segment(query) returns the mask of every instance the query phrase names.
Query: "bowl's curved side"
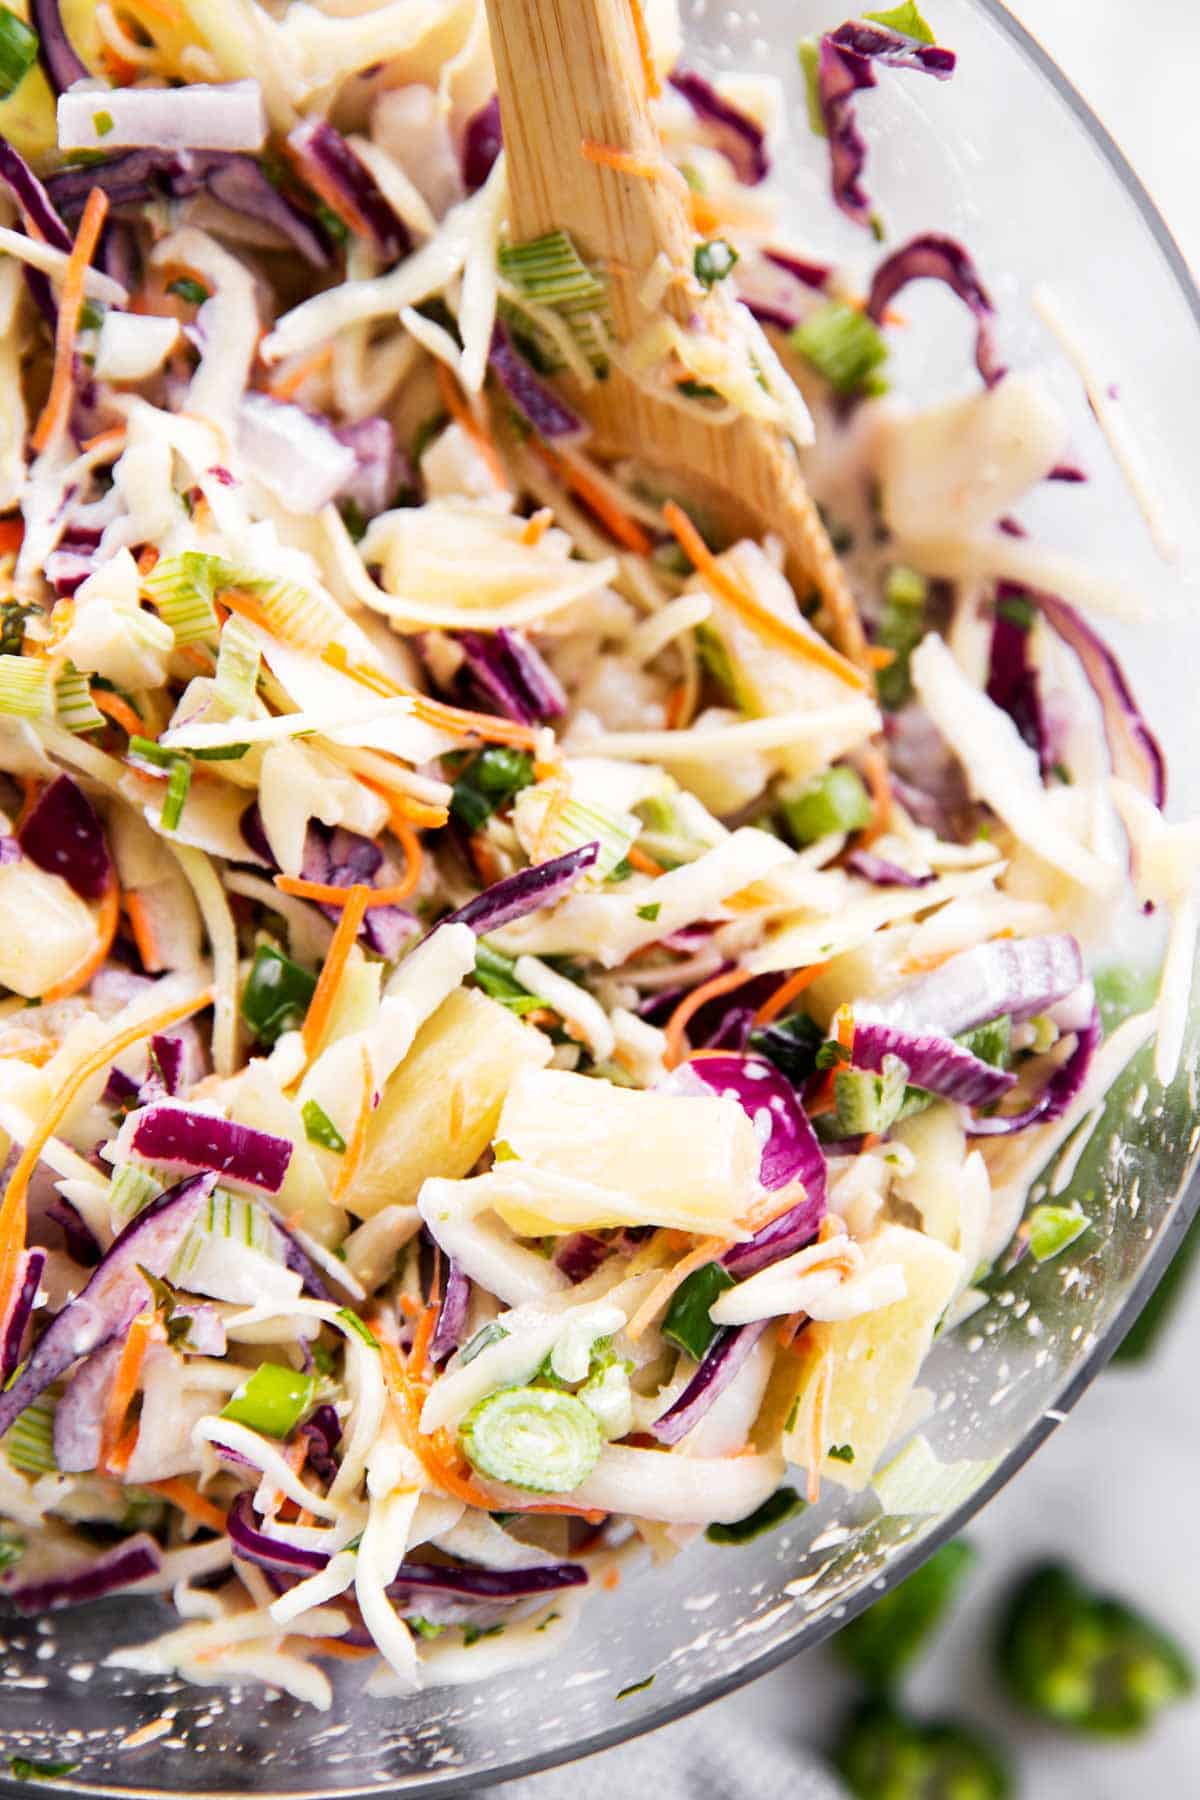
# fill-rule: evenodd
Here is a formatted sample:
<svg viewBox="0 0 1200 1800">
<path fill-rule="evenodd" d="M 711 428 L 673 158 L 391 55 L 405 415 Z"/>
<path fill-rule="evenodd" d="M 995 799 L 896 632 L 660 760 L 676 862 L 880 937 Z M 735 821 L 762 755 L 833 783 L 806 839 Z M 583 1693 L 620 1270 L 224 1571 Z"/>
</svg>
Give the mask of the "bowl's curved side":
<svg viewBox="0 0 1200 1800">
<path fill-rule="evenodd" d="M 1151 1083 L 1144 1056 L 1120 1085 L 1070 1184 L 1094 1223 L 1071 1251 L 1041 1268 L 1028 1259 L 994 1283 L 984 1308 L 938 1346 L 928 1375 L 939 1397 L 925 1431 L 943 1461 L 969 1461 L 953 1504 L 941 1512 L 880 1518 L 834 1494 L 769 1538 L 735 1550 L 700 1543 L 676 1561 L 593 1601 L 577 1630 L 536 1667 L 470 1688 L 430 1691 L 407 1702 L 367 1702 L 343 1684 L 333 1721 L 254 1688 L 233 1695 L 104 1671 L 83 1679 L 113 1643 L 146 1637 L 165 1620 L 143 1603 L 117 1601 L 37 1626 L 0 1621 L 0 1769 L 10 1756 L 77 1762 L 58 1790 L 89 1795 L 435 1796 L 461 1794 L 605 1748 L 682 1716 L 818 1642 L 898 1579 L 990 1497 L 1040 1445 L 1102 1367 L 1156 1284 L 1200 1199 L 1195 1183 L 1197 1020 L 1193 1019 L 1183 1076 L 1166 1097 Z M 1121 152 L 1043 51 L 997 0 L 940 0 L 938 26 L 961 55 L 960 77 L 946 88 L 889 78 L 861 112 L 873 151 L 872 174 L 896 236 L 934 227 L 958 232 L 988 272 L 1003 314 L 1006 350 L 1018 363 L 1054 354 L 1028 309 L 1031 288 L 1046 279 L 1120 351 L 1113 362 L 1132 416 L 1145 423 L 1166 468 L 1165 495 L 1187 539 L 1200 522 L 1185 480 L 1196 456 L 1186 396 L 1200 390 L 1200 298 L 1169 232 Z M 1104 450 L 1073 377 L 1058 357 L 1053 375 L 1093 474 L 1087 488 L 1040 496 L 1031 514 L 1052 540 L 1131 565 L 1136 586 L 1156 591 L 1141 523 Z M 803 117 L 794 37 L 830 23 L 819 0 L 736 10 L 685 0 L 690 56 L 705 68 L 744 67 L 783 78 L 789 104 Z M 1200 629 L 1176 615 L 1169 620 L 1171 656 L 1159 657 L 1150 636 L 1115 627 L 1115 639 L 1182 776 L 1199 764 L 1190 698 Z M 823 146 L 805 140 L 783 158 L 798 217 L 818 219 L 813 246 L 869 262 L 872 253 L 828 207 Z M 896 357 L 902 373 L 936 386 L 969 366 L 969 322 L 929 300 L 936 336 L 922 339 L 925 297 L 913 305 L 915 355 Z M 30 1793 L 27 1783 L 0 1778 L 0 1793 Z M 652 1674 L 654 1685 L 617 1697 Z"/>
</svg>

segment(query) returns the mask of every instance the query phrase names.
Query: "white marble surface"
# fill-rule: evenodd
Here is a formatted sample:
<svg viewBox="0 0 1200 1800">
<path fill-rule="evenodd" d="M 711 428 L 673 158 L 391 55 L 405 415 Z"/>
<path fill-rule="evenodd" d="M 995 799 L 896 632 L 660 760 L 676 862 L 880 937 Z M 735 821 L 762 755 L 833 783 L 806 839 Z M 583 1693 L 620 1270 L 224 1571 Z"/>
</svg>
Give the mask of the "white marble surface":
<svg viewBox="0 0 1200 1800">
<path fill-rule="evenodd" d="M 1196 1541 L 1200 1496 L 1200 1438 L 1196 1417 L 1197 1370 L 1200 1366 L 1200 1282 L 1197 1277 L 1158 1355 L 1146 1369 L 1113 1368 L 1100 1379 L 1064 1426 L 974 1524 L 969 1535 L 983 1554 L 968 1597 L 910 1687 L 917 1710 L 968 1714 L 987 1724 L 1013 1746 L 1019 1766 L 1021 1800 L 1185 1800 L 1200 1793 L 1200 1701 L 1177 1708 L 1141 1744 L 1094 1746 L 1025 1724 L 998 1701 L 986 1667 L 987 1625 L 1013 1570 L 1040 1552 L 1071 1554 L 1113 1587 L 1136 1595 L 1200 1654 L 1200 1569 Z M 1014 8 L 1114 134 L 1154 197 L 1185 254 L 1200 268 L 1200 118 L 1195 95 L 1200 62 L 1200 5 L 1191 0 L 1026 0 Z M 781 1734 L 796 1745 L 795 1768 L 777 1785 L 799 1800 L 829 1792 L 801 1747 L 820 1744 L 850 1691 L 824 1651 L 790 1664 L 694 1718 L 657 1735 L 652 1765 L 632 1748 L 502 1791 L 507 1800 L 557 1800 L 558 1794 L 593 1797 L 639 1791 L 650 1766 L 663 1795 L 694 1752 L 701 1733 L 715 1754 L 704 1776 L 683 1779 L 690 1800 L 703 1792 L 717 1800 L 757 1800 L 766 1789 L 751 1771 L 733 1776 L 717 1747 L 755 1735 Z"/>
</svg>

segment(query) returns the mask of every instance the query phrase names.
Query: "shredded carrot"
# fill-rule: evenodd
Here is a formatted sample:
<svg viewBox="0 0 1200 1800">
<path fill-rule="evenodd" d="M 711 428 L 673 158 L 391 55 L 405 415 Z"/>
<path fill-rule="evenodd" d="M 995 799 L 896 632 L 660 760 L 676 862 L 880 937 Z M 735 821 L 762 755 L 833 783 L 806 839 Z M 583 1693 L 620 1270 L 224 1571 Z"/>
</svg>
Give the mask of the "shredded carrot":
<svg viewBox="0 0 1200 1800">
<path fill-rule="evenodd" d="M 744 1229 L 756 1234 L 785 1213 L 791 1210 L 807 1196 L 803 1182 L 797 1181 L 766 1193 L 757 1204 L 750 1206 L 738 1221 Z"/>
<path fill-rule="evenodd" d="M 527 520 L 521 535 L 521 543 L 528 547 L 536 546 L 542 539 L 552 523 L 554 515 L 552 508 L 544 507 Z"/>
<path fill-rule="evenodd" d="M 730 1240 L 719 1236 L 703 1240 L 660 1278 L 635 1312 L 627 1327 L 628 1337 L 636 1340 L 692 1272 L 717 1258 L 730 1248 Z"/>
<path fill-rule="evenodd" d="M 507 492 L 510 485 L 502 461 L 495 445 L 462 396 L 451 372 L 445 364 L 439 361 L 436 372 L 439 390 L 447 410 L 471 440 L 487 467 L 498 489 Z"/>
<path fill-rule="evenodd" d="M 115 454 L 124 447 L 126 436 L 126 426 L 120 426 L 109 428 L 83 440 L 82 449 L 89 454 L 100 449 L 112 450 Z"/>
<path fill-rule="evenodd" d="M 834 1021 L 836 1039 L 840 1046 L 849 1053 L 853 1051 L 855 1032 L 855 1023 L 853 1014 L 848 1006 L 842 1005 L 837 1010 Z"/>
<path fill-rule="evenodd" d="M 662 865 L 646 853 L 635 846 L 631 846 L 626 853 L 626 859 L 635 870 L 648 876 L 656 878 L 667 872 Z"/>
<path fill-rule="evenodd" d="M 349 1661 L 355 1661 L 374 1656 L 378 1653 L 372 1645 L 349 1643 L 333 1637 L 322 1637 L 312 1638 L 306 1637 L 302 1640 L 303 1646 L 309 1653 Z"/>
<path fill-rule="evenodd" d="M 881 671 L 891 666 L 896 660 L 896 651 L 886 646 L 878 645 L 871 645 L 868 649 L 867 656 L 870 667 L 876 671 Z"/>
<path fill-rule="evenodd" d="M 484 832 L 480 831 L 472 834 L 469 840 L 469 846 L 473 862 L 480 877 L 485 886 L 489 886 L 501 878 L 502 870 L 498 856 Z"/>
<path fill-rule="evenodd" d="M 120 1439 L 126 1415 L 139 1386 L 144 1359 L 155 1332 L 156 1319 L 152 1311 L 143 1311 L 136 1316 L 128 1330 L 102 1416 L 99 1452 L 97 1466 L 103 1472 L 110 1472 L 110 1461 Z"/>
<path fill-rule="evenodd" d="M 361 1046 L 361 1059 L 363 1090 L 353 1130 L 345 1152 L 335 1185 L 334 1198 L 340 1200 L 356 1177 L 362 1162 L 370 1120 L 375 1104 L 375 1079 L 368 1047 L 365 1043 Z"/>
<path fill-rule="evenodd" d="M 41 790 L 41 783 L 36 777 L 25 775 L 16 777 L 22 794 L 22 806 L 18 821 L 18 835 L 21 826 L 38 800 Z"/>
<path fill-rule="evenodd" d="M 141 1020 L 104 1042 L 65 1079 L 28 1139 L 12 1173 L 0 1210 L 0 1319 L 7 1316 L 25 1245 L 26 1225 L 26 1198 L 29 1181 L 54 1130 L 89 1080 L 106 1068 L 118 1054 L 143 1038 L 159 1033 L 213 1002 L 212 989 L 206 989 L 192 999 Z"/>
<path fill-rule="evenodd" d="M 689 688 L 687 682 L 680 682 L 669 694 L 665 709 L 665 722 L 668 729 L 674 730 L 683 729 L 687 722 L 686 716 L 689 694 Z"/>
<path fill-rule="evenodd" d="M 115 1478 L 123 1479 L 139 1438 L 139 1424 L 135 1421 L 130 1424 L 109 1456 L 106 1465 L 98 1465 L 107 1468 L 108 1473 Z"/>
<path fill-rule="evenodd" d="M 427 829 L 439 829 L 447 823 L 449 814 L 446 808 L 420 801 L 371 777 L 358 773 L 355 777 L 361 784 L 385 799 L 389 807 L 389 823 L 394 835 L 403 840 L 396 828 L 397 823 Z"/>
<path fill-rule="evenodd" d="M 578 496 L 617 542 L 635 554 L 649 556 L 654 547 L 653 541 L 640 523 L 620 508 L 600 483 L 576 462 L 569 462 L 549 446 L 535 441 L 532 446 L 554 475 Z"/>
<path fill-rule="evenodd" d="M 866 691 L 870 685 L 868 677 L 822 638 L 803 633 L 765 608 L 718 561 L 689 517 L 675 501 L 668 501 L 663 508 L 663 519 L 699 573 L 765 640 L 774 642 L 806 661 L 824 669 L 860 691 Z"/>
<path fill-rule="evenodd" d="M 414 716 L 433 727 L 467 738 L 506 744 L 531 750 L 536 749 L 538 733 L 533 729 L 493 714 L 479 713 L 447 705 L 401 685 L 373 666 L 351 663 L 342 646 L 333 643 L 322 653 L 321 660 L 378 694 L 412 699 Z"/>
<path fill-rule="evenodd" d="M 892 794 L 887 760 L 877 746 L 869 744 L 862 754 L 863 772 L 873 804 L 873 818 L 858 841 L 865 847 L 887 831 L 891 821 L 892 807 Z"/>
<path fill-rule="evenodd" d="M 423 1379 L 427 1370 L 429 1347 L 433 1337 L 440 1309 L 437 1304 L 430 1304 L 423 1309 L 415 1331 L 409 1359 L 411 1367 L 417 1379 Z"/>
<path fill-rule="evenodd" d="M 267 391 L 274 399 L 290 401 L 308 380 L 322 371 L 333 355 L 333 344 L 327 343 L 322 345 L 313 353 L 296 364 L 269 384 Z"/>
<path fill-rule="evenodd" d="M 423 854 L 417 836 L 405 826 L 401 826 L 404 835 L 401 840 L 408 859 L 408 867 L 404 876 L 398 883 L 368 890 L 367 910 L 381 906 L 398 905 L 411 896 L 419 882 L 423 863 Z M 274 878 L 276 887 L 287 894 L 336 908 L 344 907 L 352 888 L 308 881 L 301 878 L 279 875 Z"/>
<path fill-rule="evenodd" d="M 600 1581 L 600 1586 L 609 1591 L 614 1591 L 620 1586 L 621 1578 L 621 1570 L 616 1566 L 611 1566 L 605 1572 Z"/>
<path fill-rule="evenodd" d="M 461 1475 L 457 1467 L 457 1456 L 444 1431 L 427 1434 L 420 1431 L 420 1387 L 409 1378 L 396 1346 L 381 1338 L 380 1347 L 388 1385 L 399 1404 L 403 1429 L 410 1447 L 432 1480 L 446 1492 L 472 1506 L 487 1511 L 495 1510 L 496 1501 L 469 1477 Z"/>
<path fill-rule="evenodd" d="M 144 735 L 144 723 L 130 704 L 118 695 L 98 687 L 90 688 L 91 699 L 100 711 L 115 722 L 130 736 Z"/>
<path fill-rule="evenodd" d="M 40 454 L 60 431 L 65 428 L 74 392 L 74 352 L 80 312 L 83 303 L 86 273 L 91 263 L 108 208 L 108 197 L 98 186 L 90 191 L 75 242 L 68 260 L 60 296 L 53 373 L 47 400 L 32 436 L 33 448 Z"/>
<path fill-rule="evenodd" d="M 661 83 L 654 57 L 651 39 L 641 0 L 630 0 L 633 23 L 639 55 L 645 78 L 647 94 L 650 99 L 657 99 L 662 93 Z"/>
<path fill-rule="evenodd" d="M 346 890 L 342 913 L 302 1026 L 302 1040 L 307 1057 L 311 1060 L 315 1054 L 331 1014 L 337 990 L 345 971 L 346 964 L 364 919 L 371 890 L 360 884 Z"/>
<path fill-rule="evenodd" d="M 164 967 L 149 911 L 142 896 L 135 891 L 127 891 L 124 896 L 124 905 L 138 954 L 146 974 L 160 974 Z"/>
<path fill-rule="evenodd" d="M 155 546 L 147 544 L 140 551 L 137 560 L 137 569 L 140 576 L 145 577 L 153 571 L 160 559 L 160 552 Z"/>
<path fill-rule="evenodd" d="M 217 1533 L 224 1534 L 226 1530 L 226 1516 L 220 1508 L 201 1494 L 193 1482 L 183 1477 L 174 1477 L 147 1484 L 149 1490 L 165 1498 L 198 1523 L 208 1526 Z"/>
<path fill-rule="evenodd" d="M 828 970 L 829 963 L 818 963 L 798 971 L 780 984 L 756 1012 L 754 1021 L 755 1025 L 763 1025 L 778 1017 L 796 996 L 804 991 Z"/>
<path fill-rule="evenodd" d="M 581 153 L 585 160 L 618 173 L 653 182 L 672 177 L 676 172 L 664 157 L 651 158 L 586 138 L 581 141 Z"/>
<path fill-rule="evenodd" d="M 184 29 L 186 22 L 185 17 L 172 0 L 139 0 L 140 9 L 162 23 L 178 31 Z"/>
<path fill-rule="evenodd" d="M 786 1349 L 790 1347 L 806 1316 L 802 1311 L 785 1316 L 779 1323 L 776 1334 L 777 1344 L 782 1348 Z"/>
<path fill-rule="evenodd" d="M 698 986 L 685 996 L 672 1013 L 665 1027 L 666 1046 L 664 1053 L 664 1062 L 668 1068 L 673 1068 L 682 1060 L 684 1053 L 684 1035 L 687 1025 L 698 1010 L 711 1000 L 733 991 L 753 978 L 749 971 L 735 969 L 716 976 Z"/>
<path fill-rule="evenodd" d="M 18 552 L 24 539 L 24 522 L 22 518 L 0 519 L 0 556 Z"/>
<path fill-rule="evenodd" d="M 42 1003 L 49 1003 L 70 997 L 84 988 L 105 962 L 115 938 L 121 907 L 121 891 L 114 875 L 100 902 L 95 916 L 97 935 L 95 943 L 79 964 L 58 982 L 46 989 L 42 996 Z"/>
</svg>

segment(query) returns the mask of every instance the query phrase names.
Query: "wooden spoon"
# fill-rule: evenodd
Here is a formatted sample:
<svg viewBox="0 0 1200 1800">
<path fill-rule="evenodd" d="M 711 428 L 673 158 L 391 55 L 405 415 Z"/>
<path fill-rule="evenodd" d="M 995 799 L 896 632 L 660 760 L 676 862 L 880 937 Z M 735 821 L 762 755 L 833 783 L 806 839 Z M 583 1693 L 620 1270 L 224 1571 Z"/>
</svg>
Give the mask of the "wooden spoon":
<svg viewBox="0 0 1200 1800">
<path fill-rule="evenodd" d="M 732 302 L 721 283 L 706 294 L 692 271 L 697 236 L 689 220 L 686 186 L 668 163 L 651 109 L 633 9 L 638 0 L 487 0 L 508 167 L 508 217 L 511 240 L 522 243 L 560 227 L 568 231 L 586 261 L 607 270 L 613 327 L 619 342 L 630 343 L 666 310 L 684 327 L 730 336 Z M 615 367 L 581 401 L 593 433 L 588 447 L 604 457 L 626 456 L 672 476 L 734 531 L 775 532 L 786 544 L 789 577 L 800 595 L 819 590 L 837 646 L 864 671 L 870 664 L 856 606 L 819 514 L 804 484 L 794 447 L 779 427 L 741 415 L 729 423 L 709 423 L 698 408 L 686 410 L 656 397 Z M 610 147 L 657 171 L 657 179 L 624 173 L 587 158 L 588 144 Z M 647 278 L 661 256 L 670 270 L 670 282 L 651 308 L 642 297 Z"/>
</svg>

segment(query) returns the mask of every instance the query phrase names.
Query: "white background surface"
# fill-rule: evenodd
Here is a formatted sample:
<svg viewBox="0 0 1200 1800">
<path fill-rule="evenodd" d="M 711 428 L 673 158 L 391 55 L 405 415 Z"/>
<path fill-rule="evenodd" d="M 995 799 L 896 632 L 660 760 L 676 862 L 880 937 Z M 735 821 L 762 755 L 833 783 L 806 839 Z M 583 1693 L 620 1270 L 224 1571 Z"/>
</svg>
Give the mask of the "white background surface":
<svg viewBox="0 0 1200 1800">
<path fill-rule="evenodd" d="M 1097 1745 L 1029 1726 L 998 1699 L 987 1665 L 990 1620 L 1015 1571 L 1041 1553 L 1070 1557 L 1106 1586 L 1137 1597 L 1200 1656 L 1200 1429 L 1200 1278 L 1198 1274 L 1153 1362 L 1143 1369 L 1116 1367 L 1102 1376 L 1062 1429 L 976 1521 L 968 1534 L 982 1555 L 965 1601 L 909 1687 L 909 1700 L 918 1712 L 969 1715 L 994 1730 L 1015 1752 L 1020 1800 L 1189 1800 L 1200 1795 L 1200 1699 L 1171 1711 L 1143 1743 Z M 1200 269 L 1200 115 L 1195 90 L 1200 67 L 1200 2 L 1187 0 L 1011 0 L 1016 11 L 1112 132 L 1150 190 L 1192 266 Z M 768 1792 L 815 1800 L 828 1792 L 804 1750 L 826 1743 L 851 1692 L 826 1652 L 819 1650 L 641 1745 L 503 1790 L 504 1800 L 597 1800 L 601 1796 L 688 1791 L 691 1800 L 766 1800 Z M 757 1764 L 754 1747 L 780 1735 L 797 1747 L 789 1773 Z"/>
</svg>

